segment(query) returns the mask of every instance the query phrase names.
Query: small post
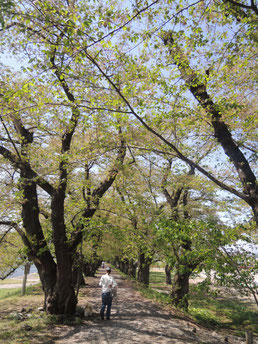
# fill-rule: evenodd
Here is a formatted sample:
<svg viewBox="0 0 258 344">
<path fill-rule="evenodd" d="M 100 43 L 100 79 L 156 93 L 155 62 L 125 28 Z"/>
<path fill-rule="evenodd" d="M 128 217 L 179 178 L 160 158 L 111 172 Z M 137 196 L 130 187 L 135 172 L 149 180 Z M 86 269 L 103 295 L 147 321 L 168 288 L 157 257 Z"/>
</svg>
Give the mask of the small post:
<svg viewBox="0 0 258 344">
<path fill-rule="evenodd" d="M 25 295 L 26 288 L 27 276 L 29 274 L 30 270 L 30 264 L 28 263 L 26 263 L 25 266 L 23 279 L 22 288 L 22 295 Z"/>
<path fill-rule="evenodd" d="M 246 344 L 253 344 L 253 333 L 249 330 L 247 330 L 246 333 Z"/>
</svg>

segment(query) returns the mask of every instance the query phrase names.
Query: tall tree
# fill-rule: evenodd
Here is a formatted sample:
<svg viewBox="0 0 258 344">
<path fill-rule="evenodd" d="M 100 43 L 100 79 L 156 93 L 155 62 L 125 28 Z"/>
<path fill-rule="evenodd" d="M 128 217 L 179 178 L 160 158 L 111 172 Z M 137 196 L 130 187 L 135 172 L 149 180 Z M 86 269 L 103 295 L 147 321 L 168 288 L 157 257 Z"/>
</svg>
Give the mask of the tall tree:
<svg viewBox="0 0 258 344">
<path fill-rule="evenodd" d="M 72 282 L 72 269 L 75 252 L 83 237 L 83 230 L 94 215 L 102 198 L 114 181 L 123 163 L 125 155 L 125 146 L 121 126 L 114 120 L 115 128 L 111 129 L 109 136 L 100 131 L 101 125 L 105 126 L 112 118 L 101 119 L 101 111 L 91 117 L 84 100 L 85 89 L 78 89 L 75 76 L 67 74 L 72 65 L 66 59 L 71 52 L 66 45 L 65 32 L 69 33 L 69 21 L 73 15 L 73 6 L 68 7 L 68 11 L 64 13 L 66 6 L 59 8 L 55 13 L 62 16 L 63 21 L 51 28 L 47 25 L 54 19 L 53 4 L 46 2 L 28 5 L 25 13 L 21 8 L 23 4 L 17 3 L 15 19 L 6 29 L 14 30 L 20 37 L 20 47 L 16 46 L 15 49 L 26 55 L 27 37 L 31 35 L 30 53 L 37 73 L 44 73 L 45 78 L 35 77 L 34 71 L 29 67 L 24 72 L 33 77 L 32 81 L 26 81 L 15 75 L 6 75 L 2 74 L 1 101 L 2 112 L 1 117 L 2 133 L 0 150 L 4 165 L 15 174 L 13 185 L 16 190 L 16 201 L 21 203 L 15 207 L 18 211 L 20 207 L 24 231 L 17 225 L 17 229 L 27 248 L 29 259 L 33 261 L 38 269 L 45 296 L 44 306 L 47 312 L 58 314 L 73 314 L 77 301 Z M 80 63 L 75 60 L 72 67 L 78 70 L 77 76 L 85 83 L 84 71 L 80 70 Z M 88 98 L 90 100 L 90 89 L 94 88 L 94 79 L 91 74 L 88 78 L 89 83 Z M 94 173 L 90 173 L 89 165 L 96 165 Z M 75 203 L 76 196 L 80 196 L 80 202 Z M 68 212 L 73 209 L 73 216 Z M 16 217 L 13 212 L 9 217 Z M 87 195 L 83 192 L 87 188 Z M 41 212 L 45 217 L 41 218 Z M 35 46 L 40 42 L 39 47 Z"/>
<path fill-rule="evenodd" d="M 257 188 L 254 173 L 255 155 L 253 151 L 254 111 L 251 102 L 253 98 L 255 61 L 252 57 L 255 50 L 254 26 L 257 8 L 253 2 L 244 4 L 231 1 L 207 2 L 198 0 L 194 2 L 148 1 L 142 3 L 94 2 L 52 0 L 42 1 L 16 0 L 6 13 L 1 31 L 1 48 L 24 62 L 19 72 L 14 75 L 3 69 L 1 76 L 1 124 L 3 131 L 0 150 L 4 175 L 13 171 L 12 183 L 16 199 L 21 205 L 15 204 L 11 217 L 17 218 L 17 212 L 22 208 L 23 225 L 27 232 L 20 232 L 36 263 L 39 251 L 44 259 L 44 264 L 39 260 L 37 264 L 43 280 L 49 281 L 44 287 L 46 295 L 46 309 L 51 312 L 73 312 L 76 301 L 70 283 L 70 272 L 65 274 L 65 269 L 71 270 L 72 256 L 83 236 L 83 230 L 98 208 L 101 199 L 113 183 L 124 160 L 126 143 L 139 142 L 146 150 L 155 149 L 177 157 L 203 174 L 223 189 L 247 203 L 257 219 Z M 211 145 L 210 160 L 199 163 L 199 149 Z M 221 146 L 231 161 L 222 158 Z M 57 266 L 53 258 L 51 249 L 56 251 Z M 146 129 L 153 135 L 151 139 L 144 133 Z M 244 79 L 242 73 L 243 66 L 246 70 Z M 233 173 L 231 162 L 238 173 Z"/>
</svg>

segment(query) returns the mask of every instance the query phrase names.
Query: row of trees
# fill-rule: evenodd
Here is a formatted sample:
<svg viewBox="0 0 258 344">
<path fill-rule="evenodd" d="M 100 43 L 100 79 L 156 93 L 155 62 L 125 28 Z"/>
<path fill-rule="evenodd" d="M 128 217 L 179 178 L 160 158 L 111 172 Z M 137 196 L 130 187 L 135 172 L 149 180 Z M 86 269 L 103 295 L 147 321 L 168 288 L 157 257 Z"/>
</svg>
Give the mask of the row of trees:
<svg viewBox="0 0 258 344">
<path fill-rule="evenodd" d="M 139 257 L 140 280 L 146 282 L 149 266 L 158 247 L 164 247 L 169 264 L 176 260 L 177 272 L 175 276 L 172 298 L 176 304 L 187 294 L 189 275 L 199 266 L 210 249 L 199 249 L 206 242 L 215 240 L 214 230 L 219 232 L 217 212 L 237 212 L 240 206 L 242 215 L 250 219 L 249 207 L 257 224 L 257 185 L 254 173 L 255 163 L 255 58 L 255 38 L 254 31 L 257 9 L 253 2 L 242 4 L 230 0 L 209 2 L 146 1 L 131 3 L 70 0 L 22 1 L 1 2 L 1 50 L 5 55 L 14 57 L 18 67 L 12 68 L 2 63 L 0 88 L 1 110 L 0 160 L 1 196 L 0 213 L 1 225 L 14 228 L 23 240 L 27 255 L 37 266 L 45 295 L 45 310 L 50 313 L 74 313 L 77 300 L 72 281 L 73 271 L 81 244 L 85 245 L 87 256 L 97 258 L 99 245 L 115 228 L 119 260 L 122 254 L 131 261 L 135 259 L 135 251 Z M 214 241 L 214 247 L 224 243 L 223 234 L 219 241 Z M 129 244 L 121 245 L 122 240 Z"/>
<path fill-rule="evenodd" d="M 167 283 L 172 284 L 171 295 L 171 302 L 177 306 L 188 309 L 189 280 L 194 274 L 204 270 L 209 277 L 211 270 L 216 271 L 219 281 L 224 285 L 229 285 L 235 279 L 234 287 L 238 286 L 242 291 L 250 293 L 256 300 L 254 275 L 257 270 L 254 256 L 248 251 L 233 249 L 228 246 L 241 238 L 247 240 L 245 233 L 252 233 L 252 225 L 230 227 L 222 223 L 216 214 L 218 209 L 226 206 L 215 195 L 212 185 L 206 184 L 193 174 L 192 170 L 180 168 L 180 174 L 172 174 L 173 168 L 168 175 L 168 168 L 158 169 L 153 159 L 148 156 L 148 163 L 137 162 L 130 168 L 131 176 L 125 179 L 120 175 L 115 183 L 117 187 L 113 194 L 111 199 L 104 199 L 101 210 L 109 213 L 108 222 L 110 226 L 100 247 L 100 253 L 122 271 L 136 279 L 147 286 L 149 285 L 150 266 L 158 261 L 166 263 Z M 164 178 L 159 181 L 160 173 L 164 174 L 168 184 L 164 188 Z M 173 278 L 171 282 L 171 273 L 173 269 Z M 202 184 L 201 193 L 198 187 Z M 161 196 L 164 192 L 167 198 Z M 244 266 L 245 270 L 239 271 Z M 234 270 L 234 279 L 232 276 Z"/>
</svg>

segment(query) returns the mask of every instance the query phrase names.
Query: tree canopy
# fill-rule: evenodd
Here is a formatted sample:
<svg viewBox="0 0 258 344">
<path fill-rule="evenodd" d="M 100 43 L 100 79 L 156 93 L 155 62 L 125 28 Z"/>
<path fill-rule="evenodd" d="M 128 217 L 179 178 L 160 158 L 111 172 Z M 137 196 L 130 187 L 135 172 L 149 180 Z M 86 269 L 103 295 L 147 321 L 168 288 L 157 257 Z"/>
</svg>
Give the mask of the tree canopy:
<svg viewBox="0 0 258 344">
<path fill-rule="evenodd" d="M 17 61 L 14 67 L 3 59 L 1 64 L 0 99 L 0 168 L 1 198 L 0 215 L 2 226 L 12 224 L 23 240 L 28 256 L 37 265 L 45 294 L 45 309 L 51 313 L 74 313 L 76 298 L 71 284 L 73 264 L 80 243 L 85 239 L 88 250 L 92 250 L 91 239 L 105 237 L 94 232 L 98 226 L 98 218 L 103 218 L 102 203 L 114 213 L 125 216 L 124 225 L 129 231 L 120 236 L 127 240 L 137 227 L 134 244 L 130 246 L 135 258 L 137 249 L 149 255 L 154 243 L 145 239 L 153 235 L 155 219 L 161 211 L 172 221 L 180 221 L 176 213 L 196 224 L 210 216 L 217 219 L 219 214 L 239 216 L 240 221 L 257 221 L 258 203 L 255 139 L 257 124 L 255 92 L 257 40 L 256 32 L 257 8 L 253 1 L 236 2 L 232 0 L 210 1 L 147 1 L 138 2 L 116 1 L 42 0 L 0 1 L 1 52 Z M 121 230 L 113 217 L 111 221 L 113 230 Z M 194 205 L 199 197 L 199 206 Z"/>
</svg>

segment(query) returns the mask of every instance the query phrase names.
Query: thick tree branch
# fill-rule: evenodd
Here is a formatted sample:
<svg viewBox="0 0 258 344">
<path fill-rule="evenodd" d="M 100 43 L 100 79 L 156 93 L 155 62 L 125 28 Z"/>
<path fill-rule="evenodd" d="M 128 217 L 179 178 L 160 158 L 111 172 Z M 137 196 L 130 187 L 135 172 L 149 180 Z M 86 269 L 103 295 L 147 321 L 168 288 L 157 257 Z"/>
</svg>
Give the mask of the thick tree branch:
<svg viewBox="0 0 258 344">
<path fill-rule="evenodd" d="M 83 194 L 83 198 L 86 203 L 87 207 L 87 209 L 90 209 L 91 205 L 91 196 L 92 194 L 91 189 L 89 185 L 90 177 L 90 170 L 94 164 L 89 164 L 87 161 L 85 164 L 85 179 L 87 186 L 83 186 L 82 192 Z"/>
<path fill-rule="evenodd" d="M 31 169 L 30 165 L 25 161 L 22 161 L 15 155 L 3 146 L 0 146 L 0 155 L 1 155 L 11 163 L 15 170 L 16 169 L 20 170 L 22 169 L 26 167 L 26 168 L 29 172 L 29 177 L 38 185 L 45 191 L 50 195 L 52 195 L 55 190 L 52 185 L 48 183 L 45 179 L 39 176 L 35 171 Z"/>
<path fill-rule="evenodd" d="M 189 214 L 187 209 L 188 199 L 189 191 L 189 187 L 186 187 L 184 190 L 182 198 L 183 210 L 184 214 L 184 218 L 187 219 L 189 218 Z M 191 166 L 190 165 L 190 169 L 188 173 L 189 176 L 194 175 L 195 171 L 195 169 Z"/>
<path fill-rule="evenodd" d="M 166 199 L 166 200 L 170 207 L 172 212 L 173 212 L 173 217 L 176 218 L 178 217 L 178 211 L 177 207 L 179 199 L 183 189 L 183 187 L 178 187 L 173 196 L 169 193 L 167 188 L 166 187 L 168 176 L 171 169 L 172 163 L 172 159 L 169 159 L 166 167 L 164 170 L 164 172 L 161 184 L 161 189 Z"/>
<path fill-rule="evenodd" d="M 8 129 L 5 124 L 3 119 L 1 115 L 0 114 L 0 119 L 4 128 L 9 139 L 13 146 L 15 151 L 16 151 L 17 155 L 19 158 L 20 160 L 21 158 L 20 154 L 19 152 L 14 141 L 11 136 Z"/>
<path fill-rule="evenodd" d="M 4 225 L 12 227 L 9 230 L 12 228 L 16 230 L 16 231 L 20 236 L 24 244 L 29 250 L 29 254 L 33 254 L 34 255 L 36 254 L 28 238 L 25 233 L 19 226 L 16 222 L 10 221 L 0 221 L 0 225 Z"/>
<path fill-rule="evenodd" d="M 234 5 L 240 8 L 243 8 L 251 10 L 255 12 L 255 14 L 258 14 L 258 9 L 253 0 L 251 0 L 251 5 L 249 5 L 249 6 L 238 2 L 233 0 L 222 0 L 226 3 L 229 3 Z"/>
<path fill-rule="evenodd" d="M 193 95 L 202 107 L 210 117 L 210 121 L 214 129 L 214 135 L 215 137 L 221 145 L 225 153 L 231 160 L 235 167 L 242 184 L 245 197 L 241 197 L 253 208 L 258 201 L 258 189 L 255 176 L 247 160 L 239 148 L 234 141 L 230 132 L 229 128 L 222 118 L 222 111 L 213 101 L 211 97 L 208 93 L 206 84 L 201 79 L 199 75 L 190 67 L 190 63 L 188 57 L 184 54 L 182 50 L 174 41 L 172 32 L 166 32 L 162 38 L 165 45 L 169 48 L 169 52 L 175 64 L 177 65 L 186 84 Z"/>
</svg>

